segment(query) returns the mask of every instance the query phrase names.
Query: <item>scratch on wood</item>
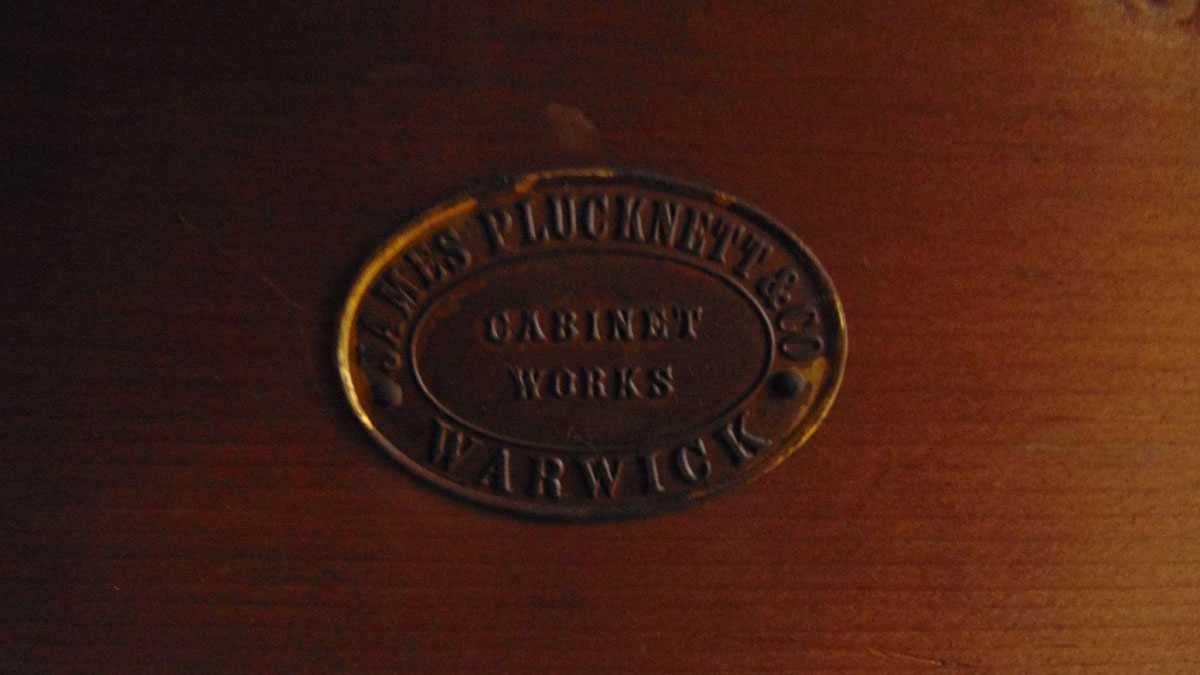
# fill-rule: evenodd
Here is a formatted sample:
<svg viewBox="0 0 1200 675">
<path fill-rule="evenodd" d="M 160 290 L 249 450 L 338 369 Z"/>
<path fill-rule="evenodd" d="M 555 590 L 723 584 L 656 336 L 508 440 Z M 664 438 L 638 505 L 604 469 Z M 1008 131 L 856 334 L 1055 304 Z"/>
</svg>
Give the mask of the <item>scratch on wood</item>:
<svg viewBox="0 0 1200 675">
<path fill-rule="evenodd" d="M 868 647 L 867 652 L 874 656 L 885 659 L 907 663 L 925 665 L 938 668 L 956 665 L 946 660 L 915 655 L 904 652 L 885 650 L 874 647 Z"/>
<path fill-rule="evenodd" d="M 596 134 L 596 126 L 582 110 L 555 102 L 551 102 L 544 108 L 544 115 L 554 137 L 561 146 L 568 149 L 578 149 L 590 145 L 594 142 Z"/>
<path fill-rule="evenodd" d="M 221 241 L 206 231 L 189 221 L 182 213 L 178 213 L 177 217 L 180 223 L 207 241 L 222 257 L 240 267 L 248 267 L 262 283 L 290 308 L 298 312 L 307 313 L 307 308 L 290 297 L 277 282 L 255 265 L 239 258 L 228 251 Z"/>
<path fill-rule="evenodd" d="M 307 349 L 308 339 L 305 316 L 309 313 L 306 307 L 289 296 L 277 282 L 251 262 L 240 258 L 229 251 L 219 239 L 190 221 L 185 215 L 177 212 L 177 218 L 182 225 L 209 243 L 219 255 L 236 266 L 247 269 L 275 296 L 291 309 L 297 324 L 300 340 L 297 344 L 302 351 L 300 360 L 306 364 L 305 371 L 309 385 L 318 394 L 320 390 L 318 368 L 314 362 L 312 353 Z"/>
</svg>

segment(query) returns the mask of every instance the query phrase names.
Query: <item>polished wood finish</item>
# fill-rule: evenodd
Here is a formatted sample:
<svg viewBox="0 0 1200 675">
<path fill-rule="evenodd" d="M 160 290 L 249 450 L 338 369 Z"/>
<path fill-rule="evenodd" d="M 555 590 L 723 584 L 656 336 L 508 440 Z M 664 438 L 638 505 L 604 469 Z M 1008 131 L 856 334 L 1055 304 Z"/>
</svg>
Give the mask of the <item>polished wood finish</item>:
<svg viewBox="0 0 1200 675">
<path fill-rule="evenodd" d="M 289 10 L 47 7 L 11 14 L 4 28 L 4 378 L 0 670 L 11 672 L 811 673 L 816 672 L 1192 673 L 1200 669 L 1200 28 L 1193 1 L 1046 0 L 1037 2 L 691 3 L 434 3 L 375 13 L 348 3 Z M 602 525 L 533 523 L 477 509 L 429 489 L 381 454 L 347 411 L 331 356 L 335 313 L 363 257 L 407 215 L 476 178 L 554 165 L 633 165 L 720 187 L 756 203 L 795 229 L 832 273 L 850 320 L 850 360 L 841 397 L 820 431 L 798 455 L 751 485 L 678 514 Z"/>
</svg>

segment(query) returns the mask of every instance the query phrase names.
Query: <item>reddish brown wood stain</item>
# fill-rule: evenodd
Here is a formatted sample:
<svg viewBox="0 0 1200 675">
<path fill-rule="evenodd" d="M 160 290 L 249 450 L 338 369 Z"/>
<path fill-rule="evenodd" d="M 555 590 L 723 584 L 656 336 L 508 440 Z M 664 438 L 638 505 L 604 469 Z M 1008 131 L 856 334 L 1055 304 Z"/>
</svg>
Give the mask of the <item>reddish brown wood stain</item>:
<svg viewBox="0 0 1200 675">
<path fill-rule="evenodd" d="M 15 672 L 923 672 L 1193 673 L 1200 667 L 1200 389 L 1196 381 L 1200 343 L 1200 39 L 1195 20 L 1165 20 L 1150 3 L 1078 1 L 1024 3 L 523 3 L 502 8 L 438 3 L 378 13 L 347 4 L 285 11 L 43 8 L 6 21 L 4 72 L 4 362 L 0 670 Z M 475 178 L 545 166 L 598 163 L 636 166 L 726 188 L 792 225 L 834 276 L 850 319 L 851 357 L 839 404 L 801 453 L 755 483 L 680 514 L 595 526 L 531 523 L 481 511 L 426 488 L 379 453 L 346 410 L 332 367 L 333 319 L 353 271 L 404 216 Z"/>
</svg>

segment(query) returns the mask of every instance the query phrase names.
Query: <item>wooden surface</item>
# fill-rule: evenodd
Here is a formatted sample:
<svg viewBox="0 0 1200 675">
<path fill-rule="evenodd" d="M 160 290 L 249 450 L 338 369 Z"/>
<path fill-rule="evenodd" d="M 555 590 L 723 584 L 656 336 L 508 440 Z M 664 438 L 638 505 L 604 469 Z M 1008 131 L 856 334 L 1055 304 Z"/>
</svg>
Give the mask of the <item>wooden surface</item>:
<svg viewBox="0 0 1200 675">
<path fill-rule="evenodd" d="M 10 16 L 3 30 L 4 264 L 0 670 L 7 672 L 815 673 L 819 672 L 1200 673 L 1200 22 L 1193 2 L 1050 0 L 1039 2 L 599 3 L 435 4 L 374 12 L 351 3 L 270 10 L 141 7 L 118 11 L 44 7 Z M 799 454 L 757 482 L 680 514 L 598 526 L 534 523 L 481 511 L 425 487 L 378 451 L 348 412 L 332 367 L 333 319 L 357 265 L 405 216 L 475 179 L 550 165 L 624 164 L 714 185 L 752 201 L 794 228 L 828 267 L 843 297 L 850 326 L 850 361 L 841 397 L 822 429 Z"/>
</svg>

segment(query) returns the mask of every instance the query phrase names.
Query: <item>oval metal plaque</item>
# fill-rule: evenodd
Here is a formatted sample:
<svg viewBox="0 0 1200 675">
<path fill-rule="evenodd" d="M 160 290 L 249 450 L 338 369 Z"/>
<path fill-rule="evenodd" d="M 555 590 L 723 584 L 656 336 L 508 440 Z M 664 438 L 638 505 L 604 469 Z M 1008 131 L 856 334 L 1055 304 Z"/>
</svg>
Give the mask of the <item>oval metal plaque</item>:
<svg viewBox="0 0 1200 675">
<path fill-rule="evenodd" d="M 825 272 L 803 244 L 763 213 L 723 193 L 644 174 L 594 168 L 536 173 L 448 201 L 422 214 L 390 239 L 369 261 L 354 284 L 340 321 L 337 350 L 338 370 L 353 410 L 385 450 L 412 471 L 453 493 L 491 506 L 536 515 L 573 518 L 601 518 L 650 513 L 682 505 L 754 477 L 777 465 L 808 438 L 830 408 L 839 386 L 846 357 L 845 322 L 838 298 Z"/>
</svg>

